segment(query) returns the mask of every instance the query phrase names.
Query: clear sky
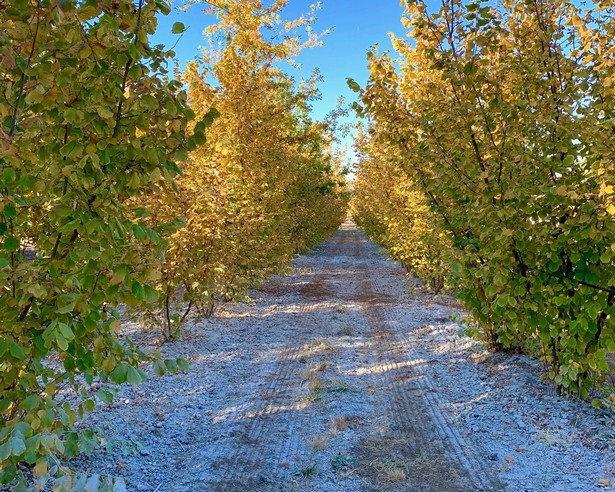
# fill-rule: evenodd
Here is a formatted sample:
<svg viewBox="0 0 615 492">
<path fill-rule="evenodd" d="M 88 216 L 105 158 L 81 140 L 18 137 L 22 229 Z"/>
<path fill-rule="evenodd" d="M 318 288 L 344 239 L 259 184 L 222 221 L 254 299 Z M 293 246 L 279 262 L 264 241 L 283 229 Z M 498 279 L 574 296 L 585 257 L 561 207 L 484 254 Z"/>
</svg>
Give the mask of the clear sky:
<svg viewBox="0 0 615 492">
<path fill-rule="evenodd" d="M 318 68 L 324 79 L 318 86 L 322 94 L 322 99 L 314 103 L 312 114 L 316 119 L 320 119 L 336 107 L 339 96 L 345 97 L 347 103 L 352 102 L 355 94 L 349 90 L 346 84 L 346 77 L 354 78 L 362 87 L 366 83 L 368 75 L 366 67 L 366 51 L 375 44 L 379 44 L 380 51 L 393 49 L 386 33 L 391 32 L 402 37 L 405 33 L 400 21 L 403 10 L 398 0 L 323 0 L 314 31 L 320 32 L 333 27 L 333 31 L 324 38 L 324 46 L 306 50 L 296 59 L 302 66 L 301 70 L 289 69 L 288 73 L 298 79 L 309 76 L 314 68 Z M 201 53 L 199 47 L 204 45 L 203 29 L 215 19 L 202 13 L 204 5 L 195 5 L 186 12 L 173 11 L 169 16 L 163 17 L 159 20 L 158 30 L 152 41 L 172 46 L 177 42 L 175 49 L 181 67 Z M 284 12 L 287 19 L 292 19 L 309 12 L 310 5 L 316 2 L 308 0 L 290 0 Z M 173 22 L 184 22 L 187 30 L 178 42 L 178 36 L 170 33 Z M 350 139 L 345 139 L 343 144 L 350 145 Z M 181 6 L 181 1 L 176 1 L 174 6 Z"/>
</svg>

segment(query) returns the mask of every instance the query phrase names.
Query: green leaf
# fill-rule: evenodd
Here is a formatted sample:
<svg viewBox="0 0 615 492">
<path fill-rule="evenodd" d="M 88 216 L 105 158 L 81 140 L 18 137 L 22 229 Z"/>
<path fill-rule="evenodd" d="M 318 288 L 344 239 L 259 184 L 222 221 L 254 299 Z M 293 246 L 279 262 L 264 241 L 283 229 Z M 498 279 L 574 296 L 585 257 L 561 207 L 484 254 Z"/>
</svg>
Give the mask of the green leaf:
<svg viewBox="0 0 615 492">
<path fill-rule="evenodd" d="M 59 349 L 62 351 L 67 351 L 68 347 L 68 343 L 67 341 L 60 331 L 57 331 L 56 334 L 55 339 Z"/>
<path fill-rule="evenodd" d="M 158 359 L 154 361 L 153 366 L 153 371 L 156 376 L 159 377 L 163 376 L 167 371 L 166 367 L 163 361 L 159 359 Z"/>
<path fill-rule="evenodd" d="M 469 76 L 476 74 L 478 68 L 476 64 L 473 60 L 471 60 L 464 65 L 463 70 L 464 75 Z"/>
<path fill-rule="evenodd" d="M 95 394 L 98 400 L 99 400 L 105 403 L 112 403 L 113 399 L 113 393 L 107 390 L 100 390 L 95 393 Z"/>
<path fill-rule="evenodd" d="M 64 360 L 63 365 L 66 371 L 70 373 L 74 371 L 77 367 L 77 365 L 74 357 L 70 356 L 67 356 Z"/>
<path fill-rule="evenodd" d="M 18 456 L 26 451 L 26 445 L 24 439 L 19 435 L 13 435 L 8 442 L 11 448 L 11 454 L 14 456 Z"/>
<path fill-rule="evenodd" d="M 86 411 L 90 413 L 94 411 L 95 407 L 95 403 L 92 399 L 88 399 L 84 401 L 84 407 Z"/>
<path fill-rule="evenodd" d="M 25 353 L 22 347 L 13 341 L 9 341 L 9 351 L 12 356 L 17 359 L 22 360 L 25 358 Z"/>
<path fill-rule="evenodd" d="M 113 275 L 110 280 L 111 285 L 119 284 L 124 282 L 128 276 L 130 272 L 130 267 L 126 265 L 120 265 L 115 271 Z"/>
<path fill-rule="evenodd" d="M 190 367 L 188 361 L 182 358 L 178 358 L 180 359 L 177 359 L 177 365 L 180 370 L 185 371 L 189 371 Z"/>
<path fill-rule="evenodd" d="M 133 233 L 136 239 L 141 240 L 145 240 L 147 236 L 145 230 L 140 225 L 136 224 L 135 223 L 132 227 Z"/>
<path fill-rule="evenodd" d="M 40 401 L 40 398 L 36 395 L 29 395 L 29 396 L 25 398 L 23 402 L 23 406 L 26 410 L 30 411 L 37 407 Z"/>
<path fill-rule="evenodd" d="M 74 307 L 74 303 L 71 303 L 64 306 L 63 306 L 56 311 L 57 314 L 65 314 L 70 313 L 73 311 Z"/>
<path fill-rule="evenodd" d="M 58 325 L 60 331 L 64 337 L 65 339 L 69 341 L 74 339 L 74 335 L 73 331 L 67 324 L 60 322 Z"/>
<path fill-rule="evenodd" d="M 558 262 L 552 261 L 548 263 L 547 266 L 548 271 L 553 273 L 557 272 L 560 266 L 560 265 Z"/>
<path fill-rule="evenodd" d="M 128 369 L 128 365 L 124 363 L 121 363 L 116 365 L 116 366 L 110 375 L 111 380 L 116 383 L 119 384 L 125 383 L 127 380 Z"/>
<path fill-rule="evenodd" d="M 159 106 L 158 100 L 154 97 L 150 95 L 146 95 L 141 98 L 140 103 L 144 108 L 154 111 L 158 110 Z"/>
<path fill-rule="evenodd" d="M 59 151 L 61 156 L 69 158 L 73 158 L 80 157 L 83 155 L 85 147 L 81 142 L 75 141 L 71 141 L 61 147 Z"/>
<path fill-rule="evenodd" d="M 132 366 L 128 366 L 127 369 L 127 381 L 131 384 L 136 385 L 142 382 L 142 378 L 138 370 Z"/>
<path fill-rule="evenodd" d="M 141 301 L 145 299 L 145 290 L 143 286 L 140 282 L 136 281 L 133 281 L 131 288 L 131 290 L 136 299 Z"/>
<path fill-rule="evenodd" d="M 103 119 L 109 120 L 110 119 L 114 119 L 115 115 L 112 111 L 105 107 L 100 106 L 96 108 L 97 114 Z"/>
<path fill-rule="evenodd" d="M 12 401 L 12 400 L 8 398 L 0 398 L 0 412 L 3 412 L 9 408 L 10 405 L 11 407 Z M 0 461 L 2 461 L 1 458 Z"/>
<path fill-rule="evenodd" d="M 7 167 L 3 169 L 2 173 L 2 177 L 5 182 L 5 183 L 9 183 L 15 180 L 17 176 L 15 170 L 11 167 Z"/>
<path fill-rule="evenodd" d="M 348 78 L 346 79 L 348 87 L 354 92 L 358 93 L 361 91 L 361 87 L 360 86 L 355 80 L 351 78 Z"/>
<path fill-rule="evenodd" d="M 207 140 L 203 132 L 197 132 L 195 128 L 195 133 L 194 133 L 189 137 L 188 142 L 188 146 L 190 150 L 194 150 L 197 146 L 205 144 Z"/>
<path fill-rule="evenodd" d="M 11 457 L 11 447 L 10 442 L 6 441 L 4 444 L 0 445 L 0 462 L 2 462 L 6 460 L 10 455 Z"/>
<path fill-rule="evenodd" d="M 143 300 L 148 303 L 153 303 L 157 302 L 159 296 L 158 291 L 152 287 L 148 285 L 144 285 L 143 287 L 144 291 L 144 295 Z"/>
<path fill-rule="evenodd" d="M 177 360 L 175 359 L 167 359 L 164 361 L 168 371 L 172 373 L 176 373 L 178 371 L 178 367 Z"/>
<path fill-rule="evenodd" d="M 602 310 L 601 304 L 593 302 L 590 302 L 585 305 L 585 309 L 591 319 L 596 319 L 599 315 Z"/>
<path fill-rule="evenodd" d="M 179 22 L 175 22 L 172 27 L 172 33 L 175 34 L 180 34 L 184 32 L 185 31 L 185 27 L 183 23 Z"/>
<path fill-rule="evenodd" d="M 157 0 L 155 3 L 156 6 L 160 11 L 165 16 L 169 14 L 171 10 L 167 2 L 163 0 Z"/>
<path fill-rule="evenodd" d="M 68 108 L 64 113 L 64 119 L 67 123 L 72 124 L 78 123 L 79 119 L 79 114 L 75 108 Z"/>
<path fill-rule="evenodd" d="M 3 214 L 6 218 L 10 219 L 12 218 L 16 218 L 17 214 L 16 209 L 13 203 L 7 203 L 4 207 Z"/>
<path fill-rule="evenodd" d="M 220 112 L 215 108 L 212 107 L 201 120 L 202 121 L 205 128 L 207 128 L 211 126 L 215 120 L 217 118 L 220 116 Z"/>
<path fill-rule="evenodd" d="M 2 470 L 0 470 L 0 484 L 4 484 L 8 485 L 15 479 L 17 472 L 17 467 L 12 464 L 7 466 Z"/>
</svg>

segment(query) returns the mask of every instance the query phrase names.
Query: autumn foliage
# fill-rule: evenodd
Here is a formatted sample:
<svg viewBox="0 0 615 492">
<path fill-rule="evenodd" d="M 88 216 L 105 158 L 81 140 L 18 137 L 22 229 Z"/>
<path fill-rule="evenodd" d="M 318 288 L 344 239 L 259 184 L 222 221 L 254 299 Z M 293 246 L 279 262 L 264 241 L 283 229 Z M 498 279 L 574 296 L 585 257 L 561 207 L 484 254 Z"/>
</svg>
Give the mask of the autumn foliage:
<svg viewBox="0 0 615 492">
<path fill-rule="evenodd" d="M 368 137 L 359 132 L 356 149 L 360 152 L 359 171 L 354 182 L 354 189 L 351 210 L 356 223 L 373 240 L 387 249 L 392 257 L 399 261 L 411 274 L 425 281 L 431 291 L 437 294 L 448 284 L 449 271 L 446 259 L 449 252 L 450 244 L 445 232 L 436 226 L 436 218 L 421 190 L 403 170 L 403 156 L 398 149 L 388 146 L 381 149 Z"/>
<path fill-rule="evenodd" d="M 433 13 L 423 1 L 408 2 L 403 22 L 413 40 L 393 39 L 399 58 L 395 61 L 385 55 L 369 54 L 370 81 L 360 92 L 359 113 L 369 118 L 366 158 L 358 176 L 359 218 L 363 222 L 368 208 L 384 207 L 370 227 L 391 238 L 390 226 L 407 218 L 411 223 L 423 204 L 429 205 L 431 227 L 448 238 L 439 242 L 445 250 L 452 243 L 450 267 L 459 286 L 458 293 L 485 338 L 493 348 L 519 349 L 540 355 L 551 367 L 549 375 L 563 389 L 586 397 L 591 384 L 599 386 L 608 367 L 604 357 L 615 350 L 614 312 L 615 294 L 615 225 L 613 144 L 615 24 L 611 2 L 596 2 L 585 9 L 561 0 L 535 0 L 497 4 L 447 0 Z M 407 190 L 420 190 L 422 197 L 410 213 L 405 203 L 367 186 L 369 179 L 391 180 L 408 183 Z M 392 248 L 407 248 L 400 239 L 390 238 Z"/>
<path fill-rule="evenodd" d="M 204 51 L 202 63 L 190 63 L 181 78 L 188 88 L 191 108 L 213 125 L 206 131 L 206 140 L 193 150 L 182 167 L 184 175 L 176 180 L 176 188 L 163 187 L 149 202 L 155 222 L 162 224 L 181 216 L 183 224 L 169 239 L 169 246 L 161 267 L 162 277 L 159 283 L 161 323 L 166 338 L 172 338 L 190 308 L 195 307 L 204 315 L 210 314 L 217 299 L 244 299 L 248 287 L 253 286 L 269 274 L 283 271 L 296 253 L 304 252 L 337 229 L 346 214 L 345 186 L 338 159 L 331 152 L 332 137 L 331 122 L 314 122 L 309 115 L 309 103 L 317 94 L 312 80 L 301 87 L 278 67 L 283 62 L 288 62 L 303 49 L 317 42 L 316 38 L 301 33 L 311 22 L 309 17 L 291 22 L 277 20 L 285 2 L 278 2 L 265 9 L 258 1 L 224 1 L 208 11 L 218 16 L 219 22 L 208 29 L 212 48 Z M 219 46 L 214 43 L 221 38 L 225 41 Z"/>
</svg>

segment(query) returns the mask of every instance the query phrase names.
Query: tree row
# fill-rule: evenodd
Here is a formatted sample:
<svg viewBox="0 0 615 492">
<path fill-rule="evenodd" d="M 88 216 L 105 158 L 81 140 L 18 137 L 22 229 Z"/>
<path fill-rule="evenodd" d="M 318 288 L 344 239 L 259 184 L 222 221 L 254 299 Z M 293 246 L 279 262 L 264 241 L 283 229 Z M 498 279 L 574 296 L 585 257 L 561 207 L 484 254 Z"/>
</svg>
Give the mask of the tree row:
<svg viewBox="0 0 615 492">
<path fill-rule="evenodd" d="M 607 353 L 615 351 L 614 309 L 615 303 L 615 84 L 615 21 L 612 2 L 595 2 L 584 8 L 564 0 L 506 1 L 499 3 L 444 0 L 440 9 L 433 11 L 422 1 L 408 2 L 403 20 L 410 39 L 393 39 L 397 57 L 371 52 L 368 57 L 370 80 L 363 90 L 350 80 L 350 86 L 360 93 L 356 111 L 369 120 L 358 141 L 361 162 L 355 187 L 355 217 L 366 231 L 388 247 L 418 275 L 430 280 L 443 275 L 471 314 L 473 331 L 495 349 L 521 350 L 538 355 L 550 366 L 549 376 L 564 390 L 587 398 L 591 387 L 602 388 L 608 368 Z M 602 404 L 615 408 L 612 390 L 604 389 Z"/>
</svg>

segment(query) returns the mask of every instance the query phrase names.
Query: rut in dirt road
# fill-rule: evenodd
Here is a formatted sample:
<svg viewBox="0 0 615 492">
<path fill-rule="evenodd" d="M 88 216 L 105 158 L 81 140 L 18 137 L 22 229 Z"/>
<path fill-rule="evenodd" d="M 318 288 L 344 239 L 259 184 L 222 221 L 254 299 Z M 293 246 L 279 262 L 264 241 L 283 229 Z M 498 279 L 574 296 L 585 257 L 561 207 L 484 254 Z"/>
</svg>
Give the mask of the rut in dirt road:
<svg viewBox="0 0 615 492">
<path fill-rule="evenodd" d="M 181 461 L 187 466 L 192 463 L 192 473 L 178 476 L 169 489 L 178 491 L 201 490 L 237 491 L 244 490 L 400 490 L 469 491 L 502 489 L 481 453 L 455 431 L 448 416 L 439 407 L 437 385 L 430 379 L 428 362 L 413 357 L 405 332 L 424 323 L 424 307 L 417 306 L 421 317 L 414 319 L 407 314 L 413 310 L 399 285 L 405 281 L 403 271 L 379 255 L 376 247 L 348 223 L 331 240 L 300 260 L 300 273 L 265 287 L 265 299 L 271 308 L 263 318 L 253 317 L 251 330 L 280 330 L 278 342 L 270 347 L 260 347 L 266 354 L 259 359 L 248 362 L 251 382 L 240 387 L 224 409 L 212 418 L 210 426 L 225 428 L 214 440 L 199 437 L 198 431 Z M 410 327 L 399 319 L 411 320 Z"/>
</svg>

